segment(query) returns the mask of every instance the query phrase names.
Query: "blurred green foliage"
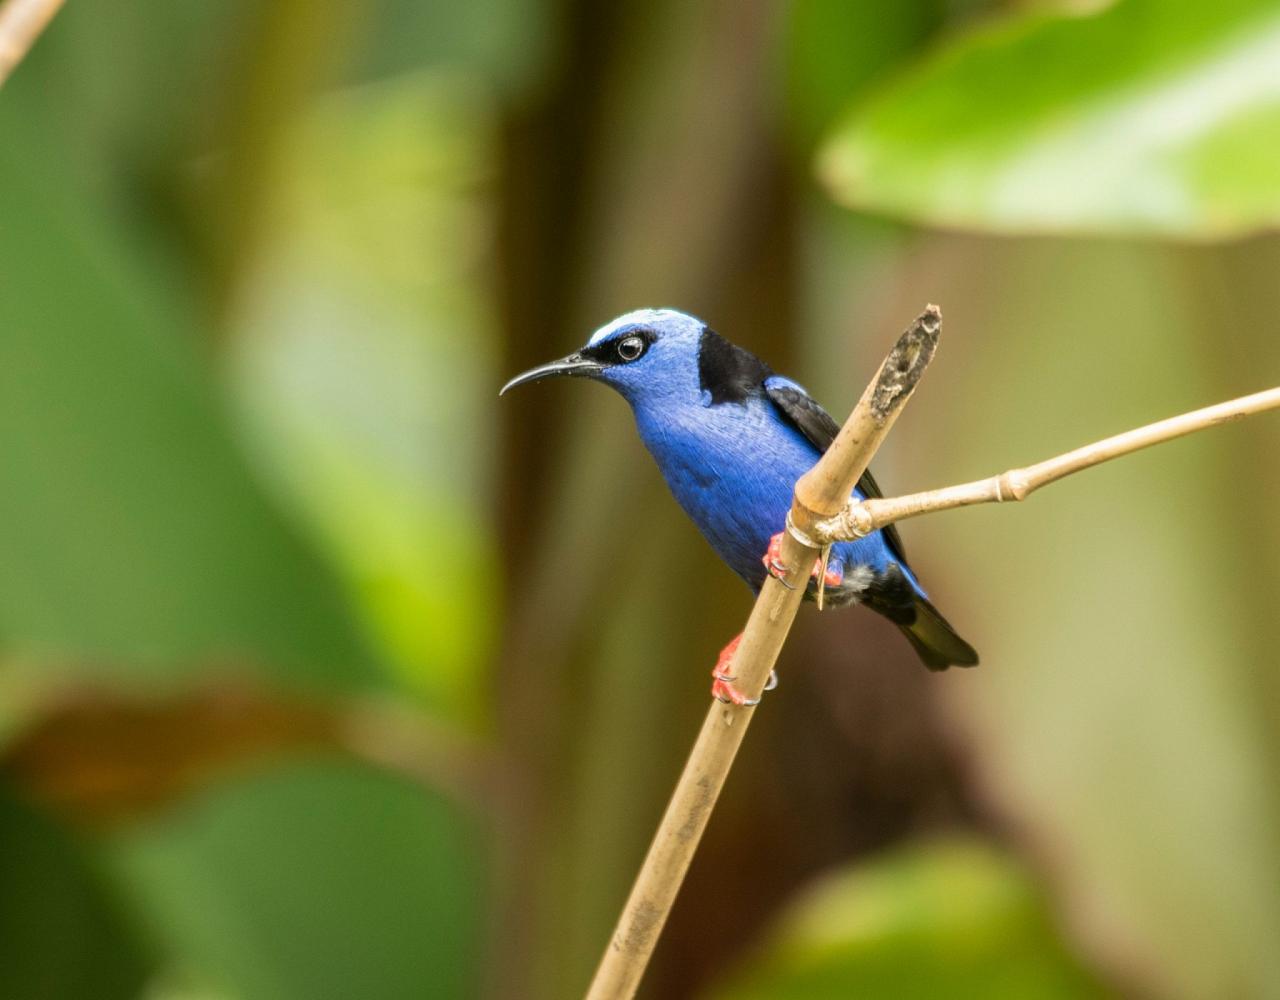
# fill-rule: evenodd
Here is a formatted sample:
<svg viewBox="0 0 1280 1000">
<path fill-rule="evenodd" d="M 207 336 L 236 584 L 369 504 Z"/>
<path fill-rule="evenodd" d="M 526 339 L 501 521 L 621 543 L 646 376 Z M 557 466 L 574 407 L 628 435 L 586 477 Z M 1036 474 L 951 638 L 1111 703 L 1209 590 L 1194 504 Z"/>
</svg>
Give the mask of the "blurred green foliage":
<svg viewBox="0 0 1280 1000">
<path fill-rule="evenodd" d="M 807 157 L 818 137 L 828 128 L 834 118 L 858 97 L 945 24 L 946 3 L 898 3 L 890 2 L 845 3 L 840 0 L 812 0 L 797 5 L 789 20 L 785 63 L 788 100 L 787 122 L 794 130 L 798 146 Z"/>
<path fill-rule="evenodd" d="M 945 350 L 876 465 L 892 491 L 972 479 L 1154 418 L 1278 382 L 1274 237 L 1211 243 L 1276 225 L 1277 13 L 1269 2 L 756 2 L 208 3 L 68 5 L 0 94 L 0 999 L 224 1000 L 577 995 L 588 978 L 703 709 L 707 669 L 747 603 L 664 493 L 616 398 L 575 386 L 495 400 L 505 374 L 572 349 L 593 325 L 637 304 L 686 307 L 808 384 L 838 414 L 856 395 L 890 334 L 929 300 L 945 308 Z M 662 941 L 645 989 L 650 997 L 1280 997 L 1279 665 L 1280 429 L 1273 417 L 1214 432 L 1065 482 L 1023 509 L 974 509 L 905 526 L 914 564 L 984 657 L 980 671 L 931 677 L 869 614 L 804 616 Z"/>
<path fill-rule="evenodd" d="M 1221 237 L 1267 229 L 1280 222 L 1280 196 L 1273 181 L 1280 169 L 1280 86 L 1273 68 L 1280 62 L 1280 14 L 1272 0 L 1237 0 L 1208 4 L 1187 0 L 1118 0 L 1101 10 L 1032 11 L 975 29 L 953 39 L 858 110 L 822 153 L 822 173 L 834 195 L 847 204 L 925 222 L 1019 232 L 1046 230 Z"/>
<path fill-rule="evenodd" d="M 104 1000 L 123 1000 L 138 996 L 146 982 L 148 963 L 143 949 L 126 928 L 111 886 L 90 855 L 63 827 L 5 795 L 0 797 L 0 857 L 4 858 L 3 902 L 0 906 L 0 939 L 3 943 L 4 969 L 0 979 L 0 991 L 6 997 L 98 997 Z"/>
<path fill-rule="evenodd" d="M 397 998 L 467 995 L 475 991 L 482 900 L 479 863 L 482 845 L 454 806 L 401 780 L 347 765 L 317 763 L 286 768 L 208 791 L 174 815 L 115 837 L 109 851 L 118 875 L 133 887 L 151 934 L 167 952 L 182 957 L 181 968 L 199 984 L 224 995 L 305 1000 L 362 996 Z"/>
<path fill-rule="evenodd" d="M 329 96 L 284 134 L 267 201 L 270 215 L 258 222 L 260 245 L 237 298 L 230 349 L 235 387 L 243 403 L 244 429 L 262 473 L 329 551 L 371 633 L 402 677 L 443 713 L 474 723 L 484 717 L 481 665 L 492 637 L 496 597 L 481 571 L 456 579 L 444 570 L 470 557 L 478 567 L 495 564 L 495 547 L 478 500 L 491 495 L 492 387 L 496 379 L 493 311 L 482 294 L 490 242 L 483 193 L 493 167 L 491 107 L 462 79 L 414 74 Z"/>
<path fill-rule="evenodd" d="M 925 845 L 832 874 L 804 892 L 780 918 L 755 956 L 712 996 L 720 1000 L 837 1000 L 851 996 L 991 998 L 1079 998 L 1108 996 L 1062 948 L 1057 931 L 1031 878 L 1019 866 L 979 843 L 941 842 Z"/>
<path fill-rule="evenodd" d="M 304 680 L 371 681 L 368 662 L 328 573 L 265 500 L 234 441 L 191 332 L 201 321 L 156 287 L 165 276 L 147 272 L 121 232 L 84 200 L 66 204 L 67 181 L 58 187 L 60 169 L 25 160 L 8 144 L 0 154 L 0 184 L 5 194 L 0 337 L 0 460 L 15 485 L 0 496 L 0 541 L 7 555 L 0 563 L 0 630 L 13 652 L 155 676 L 177 660 L 193 663 L 204 657 L 242 658 Z"/>
</svg>

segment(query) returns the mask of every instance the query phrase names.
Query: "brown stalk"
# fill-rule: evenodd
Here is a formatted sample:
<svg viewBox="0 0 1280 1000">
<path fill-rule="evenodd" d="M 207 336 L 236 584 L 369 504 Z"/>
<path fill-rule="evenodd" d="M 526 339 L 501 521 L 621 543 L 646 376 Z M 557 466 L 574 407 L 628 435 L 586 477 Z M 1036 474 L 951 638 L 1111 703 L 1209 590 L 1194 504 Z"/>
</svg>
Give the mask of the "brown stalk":
<svg viewBox="0 0 1280 1000">
<path fill-rule="evenodd" d="M 862 537 L 902 519 L 937 511 L 990 502 L 1021 501 L 1041 487 L 1093 466 L 1182 436 L 1268 410 L 1280 408 L 1280 386 L 1170 418 L 1098 441 L 1021 469 L 1013 469 L 991 478 L 908 495 L 847 503 L 840 512 L 813 525 L 812 538 L 823 544 Z"/>
</svg>

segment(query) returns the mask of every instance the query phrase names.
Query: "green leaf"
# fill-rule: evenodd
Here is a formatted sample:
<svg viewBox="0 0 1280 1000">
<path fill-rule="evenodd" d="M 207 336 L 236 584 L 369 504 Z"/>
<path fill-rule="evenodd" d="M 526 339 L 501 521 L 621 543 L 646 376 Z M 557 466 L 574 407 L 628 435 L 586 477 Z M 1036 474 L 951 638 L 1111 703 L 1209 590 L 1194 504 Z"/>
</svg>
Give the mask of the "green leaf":
<svg viewBox="0 0 1280 1000">
<path fill-rule="evenodd" d="M 147 974 L 148 961 L 87 853 L 60 826 L 0 792 L 0 996 L 6 1000 L 126 1000 L 137 997 Z"/>
<path fill-rule="evenodd" d="M 355 996 L 386 1000 L 465 996 L 475 991 L 481 907 L 479 849 L 470 823 L 450 804 L 423 789 L 374 770 L 353 765 L 312 763 L 275 771 L 214 790 L 164 818 L 119 837 L 111 849 L 140 914 L 181 975 L 244 1000 L 346 1000 Z"/>
<path fill-rule="evenodd" d="M 844 1000 L 849 997 L 1008 1000 L 1099 997 L 1109 995 L 1070 955 L 1058 936 L 1035 883 L 1017 863 L 979 842 L 945 841 L 905 850 L 829 875 L 802 895 L 767 934 L 763 946 L 724 984 L 708 994 L 715 1000 Z"/>
<path fill-rule="evenodd" d="M 11 651 L 42 662 L 79 662 L 155 676 L 217 660 L 245 669 L 264 665 L 289 677 L 348 682 L 369 680 L 370 663 L 330 574 L 266 500 L 234 442 L 208 363 L 199 353 L 201 323 L 190 304 L 170 294 L 173 273 L 144 247 L 143 228 L 128 228 L 84 193 L 38 143 L 27 142 L 19 107 L 6 103 L 0 117 L 0 376 L 0 552 L 0 635 Z"/>
<path fill-rule="evenodd" d="M 801 145 L 808 150 L 853 96 L 896 66 L 941 24 L 944 4 L 937 0 L 864 0 L 855 4 L 843 0 L 795 0 L 785 6 L 787 17 L 785 38 L 788 117 Z"/>
<path fill-rule="evenodd" d="M 932 224 L 1017 232 L 1049 230 L 1149 234 L 1193 238 L 1233 236 L 1280 224 L 1280 9 L 1271 0 L 1229 0 L 1207 4 L 1183 0 L 1120 0 L 1095 14 L 1031 13 L 1016 15 L 959 36 L 855 112 L 830 140 L 820 156 L 820 173 L 836 198 L 846 205 Z"/>
<path fill-rule="evenodd" d="M 497 411 L 494 324 L 487 281 L 493 208 L 486 188 L 493 165 L 493 107 L 463 77 L 421 73 L 336 92 L 316 101 L 283 135 L 267 216 L 259 220 L 262 244 L 240 292 L 229 365 L 247 433 L 262 472 L 336 566 L 384 659 L 442 716 L 474 722 L 482 715 L 485 692 L 482 670 L 494 632 L 498 558 L 486 522 Z M 462 578 L 441 569 L 469 559 L 475 570 Z"/>
</svg>

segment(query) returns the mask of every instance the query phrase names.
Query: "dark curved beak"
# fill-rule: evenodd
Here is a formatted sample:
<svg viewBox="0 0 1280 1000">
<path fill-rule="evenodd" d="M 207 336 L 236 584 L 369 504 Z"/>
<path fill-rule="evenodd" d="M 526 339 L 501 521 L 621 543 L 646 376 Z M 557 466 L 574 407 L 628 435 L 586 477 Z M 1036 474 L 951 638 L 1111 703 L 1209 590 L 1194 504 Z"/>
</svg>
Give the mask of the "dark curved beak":
<svg viewBox="0 0 1280 1000">
<path fill-rule="evenodd" d="M 591 376 L 603 370 L 605 366 L 598 362 L 585 358 L 578 352 L 564 358 L 535 367 L 516 376 L 506 383 L 499 392 L 500 396 L 518 385 L 540 381 L 554 376 Z"/>
</svg>

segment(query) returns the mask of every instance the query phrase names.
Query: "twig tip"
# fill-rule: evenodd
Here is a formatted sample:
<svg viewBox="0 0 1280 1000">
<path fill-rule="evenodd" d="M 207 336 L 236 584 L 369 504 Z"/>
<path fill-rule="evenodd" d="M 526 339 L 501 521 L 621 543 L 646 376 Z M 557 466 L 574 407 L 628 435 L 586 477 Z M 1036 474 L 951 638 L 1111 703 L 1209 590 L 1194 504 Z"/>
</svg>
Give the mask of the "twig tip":
<svg viewBox="0 0 1280 1000">
<path fill-rule="evenodd" d="M 941 310 L 935 305 L 929 304 L 900 337 L 884 363 L 874 385 L 870 414 L 880 424 L 888 419 L 890 413 L 898 408 L 912 392 L 931 360 L 936 348 L 941 328 Z"/>
<path fill-rule="evenodd" d="M 923 333 L 928 339 L 936 341 L 940 333 L 942 321 L 941 309 L 936 304 L 928 304 L 909 329 L 912 332 Z"/>
</svg>

